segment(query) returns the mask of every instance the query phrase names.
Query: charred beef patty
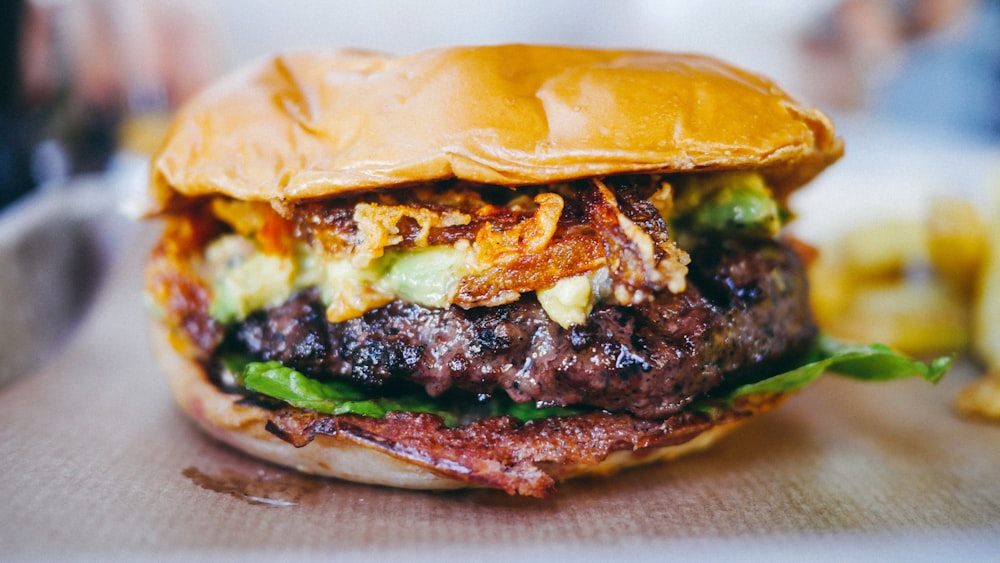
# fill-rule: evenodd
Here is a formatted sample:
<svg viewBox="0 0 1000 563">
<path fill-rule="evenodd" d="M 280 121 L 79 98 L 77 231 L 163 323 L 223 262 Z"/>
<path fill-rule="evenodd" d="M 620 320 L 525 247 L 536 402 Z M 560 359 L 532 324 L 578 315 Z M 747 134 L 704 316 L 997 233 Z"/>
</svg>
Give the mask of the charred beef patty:
<svg viewBox="0 0 1000 563">
<path fill-rule="evenodd" d="M 435 397 L 454 387 L 485 395 L 503 391 L 516 401 L 533 401 L 543 405 L 587 405 L 646 418 L 660 418 L 677 412 L 694 399 L 768 373 L 801 355 L 817 333 L 808 305 L 807 283 L 801 259 L 792 248 L 771 240 L 731 240 L 706 243 L 691 251 L 693 261 L 684 293 L 661 292 L 654 301 L 629 307 L 598 304 L 586 323 L 566 330 L 553 322 L 530 294 L 513 303 L 496 307 L 431 309 L 397 300 L 348 322 L 328 323 L 317 290 L 302 291 L 280 306 L 254 313 L 229 329 L 223 348 L 259 360 L 276 360 L 316 378 L 349 377 L 375 387 L 399 380 L 413 380 Z"/>
</svg>

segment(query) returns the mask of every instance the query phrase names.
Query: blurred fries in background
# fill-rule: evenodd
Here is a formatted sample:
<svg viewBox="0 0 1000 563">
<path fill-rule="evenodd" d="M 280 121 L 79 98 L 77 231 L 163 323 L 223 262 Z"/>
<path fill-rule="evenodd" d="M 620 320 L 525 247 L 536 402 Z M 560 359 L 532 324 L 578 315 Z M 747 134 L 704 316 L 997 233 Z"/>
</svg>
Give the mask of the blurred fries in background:
<svg viewBox="0 0 1000 563">
<path fill-rule="evenodd" d="M 987 374 L 964 388 L 956 398 L 955 404 L 960 412 L 1000 420 L 1000 182 L 996 187 L 997 201 L 991 223 L 988 229 L 989 234 L 978 270 L 977 280 L 978 284 L 973 309 L 973 351 L 987 367 Z"/>
<path fill-rule="evenodd" d="M 974 319 L 975 340 L 973 344 L 976 354 L 993 370 L 1000 372 L 1000 205 L 997 205 L 994 218 L 988 230 L 989 237 L 978 273 L 978 284 L 974 306 Z M 997 198 L 1000 203 L 1000 182 L 997 186 Z"/>
<path fill-rule="evenodd" d="M 987 374 L 963 388 L 954 401 L 960 413 L 1000 420 L 1000 209 L 979 210 L 973 202 L 955 197 L 934 198 L 923 217 L 874 223 L 851 231 L 825 249 L 809 268 L 817 321 L 828 334 L 848 340 L 880 342 L 921 357 L 945 353 L 968 353 L 983 364 Z M 1000 202 L 1000 184 L 995 195 Z"/>
<path fill-rule="evenodd" d="M 967 350 L 971 340 L 971 305 L 975 300 L 975 287 L 987 243 L 985 224 L 971 203 L 960 199 L 942 198 L 933 202 L 926 217 L 890 221 L 869 225 L 849 233 L 823 252 L 810 271 L 817 320 L 824 330 L 835 336 L 855 341 L 878 341 L 915 355 L 929 355 Z"/>
</svg>

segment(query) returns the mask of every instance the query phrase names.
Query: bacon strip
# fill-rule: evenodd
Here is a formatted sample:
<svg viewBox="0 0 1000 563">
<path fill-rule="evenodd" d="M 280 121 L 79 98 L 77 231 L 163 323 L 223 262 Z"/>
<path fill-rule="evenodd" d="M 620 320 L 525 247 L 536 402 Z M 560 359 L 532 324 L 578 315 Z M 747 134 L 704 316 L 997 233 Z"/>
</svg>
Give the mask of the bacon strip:
<svg viewBox="0 0 1000 563">
<path fill-rule="evenodd" d="M 771 409 L 783 400 L 784 394 L 745 399 L 714 417 L 699 412 L 683 412 L 662 420 L 642 420 L 628 415 L 599 412 L 567 417 L 554 417 L 522 422 L 509 416 L 484 419 L 456 428 L 445 427 L 440 417 L 425 413 L 391 412 L 381 419 L 352 415 L 325 415 L 302 409 L 287 408 L 277 412 L 266 426 L 270 432 L 297 447 L 306 447 L 319 435 L 335 437 L 378 450 L 401 459 L 468 483 L 502 490 L 507 493 L 544 498 L 554 493 L 557 481 L 578 465 L 597 465 L 615 451 L 648 451 L 653 448 L 682 444 L 715 426 L 735 422 Z"/>
</svg>

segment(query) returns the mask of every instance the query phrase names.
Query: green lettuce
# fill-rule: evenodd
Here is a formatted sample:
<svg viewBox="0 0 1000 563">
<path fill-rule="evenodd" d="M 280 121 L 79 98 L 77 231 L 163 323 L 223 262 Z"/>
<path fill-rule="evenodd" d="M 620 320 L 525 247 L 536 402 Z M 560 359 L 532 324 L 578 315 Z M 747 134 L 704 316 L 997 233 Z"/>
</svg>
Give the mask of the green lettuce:
<svg viewBox="0 0 1000 563">
<path fill-rule="evenodd" d="M 368 397 L 359 386 L 349 381 L 318 381 L 276 361 L 246 363 L 238 380 L 248 390 L 288 403 L 293 406 L 332 415 L 355 414 L 380 418 L 391 411 L 428 412 L 442 416 L 447 423 L 453 423 L 455 414 L 443 409 L 430 396 L 406 395 L 395 397 Z"/>
<path fill-rule="evenodd" d="M 569 416 L 593 409 L 568 407 L 539 407 L 530 403 L 516 403 L 505 396 L 496 396 L 475 404 L 432 397 L 416 392 L 374 398 L 359 385 L 350 381 L 318 381 L 277 362 L 246 362 L 237 380 L 248 390 L 285 402 L 290 405 L 332 415 L 354 414 L 381 418 L 391 411 L 427 412 L 440 416 L 449 427 L 492 416 L 511 415 L 523 421 L 554 416 Z M 917 376 L 934 384 L 941 379 L 953 361 L 953 357 L 940 357 L 926 364 L 881 345 L 848 345 L 822 335 L 803 365 L 786 372 L 735 388 L 724 396 L 718 396 L 696 402 L 690 408 L 710 413 L 715 412 L 743 396 L 754 394 L 788 392 L 803 388 L 828 372 L 863 381 L 883 381 Z"/>
<path fill-rule="evenodd" d="M 538 407 L 533 404 L 516 403 L 505 396 L 493 397 L 486 401 L 472 405 L 462 405 L 447 399 L 437 399 L 422 393 L 414 392 L 395 395 L 390 397 L 373 397 L 354 382 L 344 380 L 332 381 L 318 381 L 276 361 L 247 363 L 238 377 L 239 383 L 246 389 L 284 402 L 295 407 L 304 408 L 331 415 L 354 414 L 380 418 L 390 411 L 425 412 L 439 415 L 446 425 L 451 427 L 480 418 L 505 415 L 511 415 L 523 421 L 552 416 L 565 416 L 581 413 L 582 409 L 559 407 Z"/>
<path fill-rule="evenodd" d="M 814 350 L 805 364 L 793 370 L 736 388 L 728 398 L 734 399 L 751 394 L 784 392 L 797 390 L 810 384 L 826 371 L 854 379 L 866 381 L 885 381 L 915 376 L 935 384 L 942 378 L 953 362 L 952 356 L 940 357 L 926 364 L 879 344 L 859 345 L 842 343 L 827 336 L 819 336 Z"/>
</svg>

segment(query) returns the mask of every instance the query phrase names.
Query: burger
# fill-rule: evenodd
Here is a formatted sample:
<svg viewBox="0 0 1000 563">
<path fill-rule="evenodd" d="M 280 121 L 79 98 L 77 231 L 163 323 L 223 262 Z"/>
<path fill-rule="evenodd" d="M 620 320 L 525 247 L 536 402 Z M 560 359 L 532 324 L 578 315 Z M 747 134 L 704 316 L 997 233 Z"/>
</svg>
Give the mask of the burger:
<svg viewBox="0 0 1000 563">
<path fill-rule="evenodd" d="M 814 250 L 786 233 L 789 196 L 841 156 L 844 146 L 826 115 L 793 99 L 768 80 L 705 56 L 544 46 L 504 45 L 439 49 L 407 56 L 354 51 L 288 53 L 255 63 L 207 89 L 181 109 L 151 166 L 150 215 L 162 219 L 163 235 L 152 252 L 146 272 L 154 342 L 179 407 L 215 438 L 257 457 L 309 473 L 386 486 L 422 489 L 489 487 L 520 495 L 547 497 L 561 480 L 581 474 L 602 474 L 704 448 L 745 420 L 768 410 L 829 369 L 867 380 L 917 375 L 936 381 L 949 360 L 925 365 L 880 346 L 845 346 L 822 337 L 811 316 L 805 267 Z"/>
</svg>

